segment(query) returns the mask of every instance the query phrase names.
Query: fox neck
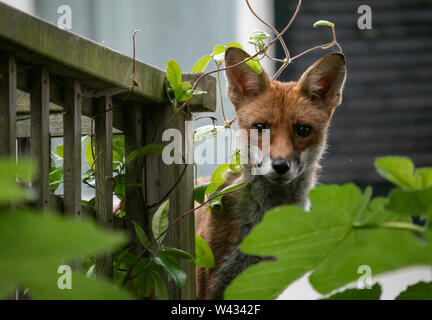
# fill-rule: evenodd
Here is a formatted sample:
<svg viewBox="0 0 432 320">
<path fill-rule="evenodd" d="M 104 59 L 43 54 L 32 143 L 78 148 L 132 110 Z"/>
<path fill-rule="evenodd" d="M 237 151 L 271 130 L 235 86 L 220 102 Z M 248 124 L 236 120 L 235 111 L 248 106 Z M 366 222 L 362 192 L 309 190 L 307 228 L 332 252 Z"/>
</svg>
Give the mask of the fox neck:
<svg viewBox="0 0 432 320">
<path fill-rule="evenodd" d="M 298 176 L 289 183 L 285 185 L 276 185 L 271 183 L 263 176 L 259 175 L 255 177 L 251 184 L 251 195 L 252 197 L 263 212 L 265 212 L 277 206 L 293 204 L 294 205 L 298 205 L 307 210 L 309 209 L 308 193 L 315 185 L 317 173 L 319 169 L 319 163 L 315 163 L 310 165 Z M 250 170 L 246 170 L 246 179 L 250 178 Z"/>
</svg>

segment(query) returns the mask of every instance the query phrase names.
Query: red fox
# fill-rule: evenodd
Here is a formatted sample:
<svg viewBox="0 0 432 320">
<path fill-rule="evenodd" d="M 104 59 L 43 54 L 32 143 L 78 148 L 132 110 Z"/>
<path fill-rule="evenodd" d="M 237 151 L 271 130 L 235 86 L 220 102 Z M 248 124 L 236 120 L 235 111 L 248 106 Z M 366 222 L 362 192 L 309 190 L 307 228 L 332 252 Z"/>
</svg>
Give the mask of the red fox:
<svg viewBox="0 0 432 320">
<path fill-rule="evenodd" d="M 265 129 L 270 129 L 270 155 L 251 165 L 245 165 L 242 173 L 237 175 L 226 175 L 227 181 L 221 188 L 241 182 L 249 181 L 253 174 L 252 165 L 259 166 L 263 174 L 258 176 L 245 188 L 239 192 L 226 195 L 223 199 L 223 212 L 206 212 L 204 207 L 195 214 L 196 232 L 208 242 L 215 256 L 216 265 L 214 269 L 197 268 L 197 299 L 223 299 L 224 291 L 234 278 L 250 266 L 262 260 L 262 258 L 243 254 L 238 248 L 240 243 L 256 224 L 260 222 L 265 212 L 277 206 L 288 204 L 296 204 L 306 209 L 309 207 L 308 194 L 310 189 L 314 187 L 317 173 L 320 169 L 319 161 L 326 146 L 326 138 L 329 124 L 335 109 L 341 102 L 343 88 L 346 76 L 346 68 L 344 55 L 339 53 L 331 53 L 315 62 L 301 77 L 298 82 L 287 82 L 271 81 L 265 72 L 258 74 L 244 63 L 226 71 L 228 97 L 234 105 L 239 128 L 248 130 L 255 129 L 261 132 Z M 225 55 L 226 67 L 232 66 L 250 57 L 246 52 L 238 48 L 229 48 Z"/>
</svg>

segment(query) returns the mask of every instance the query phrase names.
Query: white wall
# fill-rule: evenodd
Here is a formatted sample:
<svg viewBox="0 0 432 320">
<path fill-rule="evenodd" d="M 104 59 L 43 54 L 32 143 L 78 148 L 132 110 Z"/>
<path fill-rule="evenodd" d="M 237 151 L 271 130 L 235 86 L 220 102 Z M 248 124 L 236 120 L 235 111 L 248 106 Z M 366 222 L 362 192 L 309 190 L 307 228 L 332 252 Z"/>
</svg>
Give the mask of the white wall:
<svg viewBox="0 0 432 320">
<path fill-rule="evenodd" d="M 34 4 L 33 0 L 0 0 L 0 2 L 3 2 L 20 10 L 33 14 L 34 12 Z"/>
<path fill-rule="evenodd" d="M 236 14 L 235 18 L 236 36 L 237 41 L 240 42 L 249 53 L 255 53 L 253 45 L 247 43 L 252 32 L 256 30 L 262 30 L 272 35 L 271 30 L 258 20 L 250 11 L 245 1 L 243 0 L 236 0 Z M 262 19 L 270 25 L 274 25 L 274 10 L 273 1 L 265 0 L 250 0 L 249 2 L 252 8 L 259 16 Z M 262 64 L 267 73 L 271 76 L 274 74 L 274 63 L 268 59 L 263 59 Z M 274 56 L 274 45 L 269 51 L 270 56 Z"/>
</svg>

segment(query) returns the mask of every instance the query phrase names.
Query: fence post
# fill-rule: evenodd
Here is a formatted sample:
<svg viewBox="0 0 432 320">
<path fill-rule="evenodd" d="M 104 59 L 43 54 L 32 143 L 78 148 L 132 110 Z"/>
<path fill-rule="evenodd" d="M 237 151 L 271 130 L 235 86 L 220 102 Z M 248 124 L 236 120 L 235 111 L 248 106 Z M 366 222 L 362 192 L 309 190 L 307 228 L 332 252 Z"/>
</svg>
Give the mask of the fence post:
<svg viewBox="0 0 432 320">
<path fill-rule="evenodd" d="M 112 108 L 112 101 L 111 97 L 101 97 L 94 100 L 94 109 L 96 114 L 95 119 L 95 153 L 96 197 L 96 213 L 100 224 L 106 228 L 111 229 L 113 226 L 113 170 L 112 141 L 112 126 L 113 120 L 112 115 L 112 111 L 106 111 Z M 96 272 L 97 276 L 111 279 L 113 275 L 112 252 L 107 252 L 96 259 Z"/>
<path fill-rule="evenodd" d="M 7 156 L 15 158 L 16 152 L 16 93 L 17 81 L 16 62 L 14 57 L 7 53 L 0 53 L 0 138 L 0 156 Z"/>
<path fill-rule="evenodd" d="M 161 200 L 174 185 L 178 182 L 175 188 L 170 195 L 170 204 L 169 221 L 171 222 L 193 207 L 194 203 L 193 198 L 193 166 L 189 164 L 183 176 L 184 164 L 174 164 L 166 165 L 163 161 L 161 156 L 151 156 L 146 159 L 146 175 L 145 179 L 146 200 L 146 204 L 150 205 L 156 203 Z M 153 108 L 149 107 L 145 109 L 145 130 L 146 144 L 153 143 L 164 145 L 168 143 L 162 141 L 162 135 L 166 129 L 177 129 L 182 137 L 183 156 L 186 158 L 184 151 L 185 147 L 185 117 L 180 113 L 173 118 L 173 110 L 171 106 L 160 106 Z M 165 241 L 166 246 L 176 247 L 195 255 L 195 246 L 194 215 L 191 213 L 178 223 L 173 226 L 167 234 Z M 195 289 L 195 267 L 193 261 L 181 261 L 181 266 L 187 275 L 186 285 L 181 289 L 177 288 L 173 281 L 168 283 L 168 290 L 170 299 L 181 299 L 188 300 L 196 298 Z M 151 226 L 151 218 L 157 207 L 148 212 L 148 222 Z"/>
<path fill-rule="evenodd" d="M 64 110 L 63 115 L 63 140 L 64 190 L 64 213 L 72 215 L 78 220 L 81 215 L 81 107 L 81 87 L 78 81 L 74 80 L 66 82 L 63 91 L 63 106 Z M 81 260 L 74 261 L 76 271 L 81 271 Z"/>
<path fill-rule="evenodd" d="M 31 138 L 31 155 L 37 162 L 40 172 L 33 184 L 35 186 L 39 196 L 38 199 L 38 207 L 43 210 L 47 209 L 49 205 L 49 191 L 50 155 L 49 117 L 50 90 L 49 77 L 49 73 L 45 70 L 38 67 L 32 71 L 30 85 L 30 92 Z"/>
<path fill-rule="evenodd" d="M 133 221 L 139 224 L 148 233 L 150 230 L 146 217 L 144 205 L 143 191 L 138 185 L 144 185 L 144 167 L 145 159 L 140 157 L 126 165 L 126 211 L 127 227 L 132 238 L 132 242 L 136 253 L 143 249 L 137 238 L 133 225 Z M 144 146 L 143 117 L 143 108 L 140 104 L 132 103 L 127 105 L 124 111 L 124 119 L 125 127 L 124 131 L 125 137 L 125 155 L 126 157 L 134 151 Z"/>
</svg>

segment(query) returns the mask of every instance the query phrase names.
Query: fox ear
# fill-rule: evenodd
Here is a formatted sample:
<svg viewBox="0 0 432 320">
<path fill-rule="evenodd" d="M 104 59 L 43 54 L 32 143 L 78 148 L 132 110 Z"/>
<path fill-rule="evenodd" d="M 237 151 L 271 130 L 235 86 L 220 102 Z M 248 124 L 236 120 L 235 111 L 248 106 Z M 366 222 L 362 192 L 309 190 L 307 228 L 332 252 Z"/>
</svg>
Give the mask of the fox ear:
<svg viewBox="0 0 432 320">
<path fill-rule="evenodd" d="M 267 75 L 263 70 L 261 74 L 258 74 L 247 65 L 243 63 L 235 67 L 226 70 L 227 86 L 227 95 L 234 104 L 241 104 L 252 100 L 266 90 L 269 85 L 269 79 Z M 235 65 L 250 57 L 250 55 L 240 48 L 235 47 L 231 47 L 226 50 L 225 57 L 225 66 L 228 67 Z"/>
<path fill-rule="evenodd" d="M 328 108 L 332 109 L 338 106 L 342 100 L 342 91 L 346 76 L 346 67 L 344 55 L 339 53 L 331 53 L 320 59 L 311 66 L 302 76 L 298 82 L 298 85 L 302 94 L 316 105 L 323 108 Z"/>
</svg>

